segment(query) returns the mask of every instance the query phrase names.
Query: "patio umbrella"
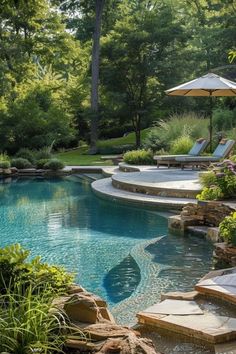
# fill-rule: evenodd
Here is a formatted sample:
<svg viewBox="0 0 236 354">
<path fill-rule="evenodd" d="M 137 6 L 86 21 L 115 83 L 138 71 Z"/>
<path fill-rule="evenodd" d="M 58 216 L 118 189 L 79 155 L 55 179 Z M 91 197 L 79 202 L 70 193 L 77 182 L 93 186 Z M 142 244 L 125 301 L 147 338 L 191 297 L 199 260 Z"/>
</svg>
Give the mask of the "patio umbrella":
<svg viewBox="0 0 236 354">
<path fill-rule="evenodd" d="M 167 95 L 174 96 L 197 96 L 201 97 L 203 96 L 207 96 L 211 98 L 215 96 L 236 96 L 236 83 L 232 81 L 228 80 L 213 73 L 208 73 L 208 74 L 173 88 L 166 91 Z M 212 150 L 212 101 L 210 98 L 210 123 L 209 127 L 210 139 L 210 146 Z"/>
</svg>

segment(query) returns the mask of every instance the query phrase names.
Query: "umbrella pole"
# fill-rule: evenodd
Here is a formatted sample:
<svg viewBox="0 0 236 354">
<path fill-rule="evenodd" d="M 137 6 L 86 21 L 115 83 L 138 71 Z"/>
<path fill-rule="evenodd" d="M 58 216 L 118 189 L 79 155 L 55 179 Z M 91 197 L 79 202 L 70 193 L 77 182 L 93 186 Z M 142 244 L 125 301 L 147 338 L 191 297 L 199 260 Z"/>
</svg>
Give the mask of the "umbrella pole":
<svg viewBox="0 0 236 354">
<path fill-rule="evenodd" d="M 213 119 L 212 115 L 213 115 L 212 111 L 213 107 L 212 96 L 210 96 L 210 106 L 209 119 L 210 117 L 209 127 L 210 143 L 210 151 L 212 154 L 213 150 L 213 140 L 212 142 L 213 138 Z"/>
</svg>

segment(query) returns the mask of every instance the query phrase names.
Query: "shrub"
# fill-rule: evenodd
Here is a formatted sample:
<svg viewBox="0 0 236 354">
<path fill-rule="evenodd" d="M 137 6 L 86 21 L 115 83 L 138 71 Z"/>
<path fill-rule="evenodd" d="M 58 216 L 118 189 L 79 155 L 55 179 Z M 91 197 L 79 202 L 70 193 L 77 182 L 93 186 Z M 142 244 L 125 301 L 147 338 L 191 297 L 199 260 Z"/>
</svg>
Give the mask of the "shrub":
<svg viewBox="0 0 236 354">
<path fill-rule="evenodd" d="M 50 288 L 53 293 L 57 293 L 65 291 L 71 283 L 73 279 L 72 275 L 67 273 L 62 267 L 52 266 L 42 262 L 41 261 L 40 257 L 29 260 L 30 252 L 23 249 L 18 243 L 10 246 L 0 249 L 0 293 L 5 293 L 12 286 L 17 283 L 24 283 L 25 290 L 31 285 L 38 289 L 38 291 L 43 290 L 44 284 L 47 284 L 47 287 Z"/>
<path fill-rule="evenodd" d="M 182 154 L 187 154 L 192 147 L 193 145 L 193 141 L 188 135 L 184 135 L 180 137 L 171 144 L 171 147 L 170 152 L 173 154 L 181 155 Z"/>
<path fill-rule="evenodd" d="M 233 128 L 236 116 L 236 110 L 233 111 L 225 108 L 226 109 L 217 109 L 213 111 L 213 124 L 216 129 L 220 131 L 225 130 L 229 130 Z"/>
<path fill-rule="evenodd" d="M 213 186 L 209 188 L 208 187 L 204 187 L 201 193 L 196 196 L 197 199 L 200 200 L 216 200 L 221 199 L 225 196 L 224 195 L 220 187 L 216 186 Z"/>
<path fill-rule="evenodd" d="M 51 170 L 56 171 L 63 169 L 65 165 L 64 164 L 64 163 L 59 160 L 55 158 L 56 159 L 52 159 L 47 162 L 44 166 L 44 168 Z"/>
<path fill-rule="evenodd" d="M 153 154 L 150 150 L 146 151 L 147 150 L 131 150 L 133 151 L 129 151 L 124 154 L 124 161 L 129 164 L 145 165 L 152 164 L 154 163 L 153 158 Z"/>
<path fill-rule="evenodd" d="M 201 137 L 207 137 L 209 133 L 208 132 L 208 121 L 201 116 L 195 114 L 190 112 L 191 113 L 178 115 L 176 114 L 172 115 L 168 121 L 162 121 L 158 122 L 156 126 L 151 129 L 144 141 L 144 146 L 147 150 L 149 148 L 154 151 L 159 150 L 163 147 L 166 151 L 174 141 L 183 135 L 188 135 L 191 139 L 195 140 Z"/>
<path fill-rule="evenodd" d="M 9 169 L 11 165 L 9 161 L 0 161 L 0 168 L 3 169 Z"/>
<path fill-rule="evenodd" d="M 7 153 L 0 153 L 0 162 L 5 161 L 3 162 L 7 161 L 10 161 L 10 159 Z"/>
<path fill-rule="evenodd" d="M 47 159 L 41 159 L 37 161 L 36 166 L 38 169 L 43 169 L 45 167 L 46 163 L 47 163 L 51 160 Z"/>
<path fill-rule="evenodd" d="M 44 147 L 46 148 L 43 148 L 37 151 L 36 154 L 36 159 L 39 160 L 44 159 L 48 159 L 48 160 L 52 158 L 52 156 L 51 152 L 50 152 L 48 147 Z"/>
<path fill-rule="evenodd" d="M 18 158 L 22 158 L 27 160 L 33 165 L 34 165 L 36 160 L 35 155 L 35 151 L 25 148 L 21 148 L 16 154 L 15 156 Z"/>
<path fill-rule="evenodd" d="M 22 158 L 14 158 L 16 159 L 12 159 L 11 164 L 12 166 L 17 168 L 20 169 L 30 168 L 32 166 L 30 162 L 26 159 Z"/>
<path fill-rule="evenodd" d="M 229 216 L 225 217 L 223 221 L 219 224 L 220 234 L 224 239 L 227 243 L 233 243 L 235 246 L 236 242 L 236 211 Z"/>
</svg>

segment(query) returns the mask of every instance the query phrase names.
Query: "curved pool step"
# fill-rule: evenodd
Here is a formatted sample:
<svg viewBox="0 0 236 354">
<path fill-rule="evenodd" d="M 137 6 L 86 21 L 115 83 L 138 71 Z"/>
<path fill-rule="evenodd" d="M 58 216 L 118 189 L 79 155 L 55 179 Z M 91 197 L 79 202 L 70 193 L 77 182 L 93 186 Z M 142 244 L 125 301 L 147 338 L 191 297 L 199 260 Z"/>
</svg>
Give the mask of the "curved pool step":
<svg viewBox="0 0 236 354">
<path fill-rule="evenodd" d="M 185 205 L 188 203 L 196 203 L 196 199 L 188 198 L 165 197 L 131 192 L 132 191 L 123 190 L 115 188 L 112 184 L 112 178 L 106 178 L 100 180 L 94 181 L 91 185 L 93 190 L 96 195 L 104 199 L 109 199 L 113 201 L 119 201 L 137 205 L 140 206 L 150 206 L 159 207 L 162 209 L 176 209 L 180 210 Z"/>
<path fill-rule="evenodd" d="M 112 183 L 115 188 L 124 190 L 129 191 L 135 193 L 140 193 L 144 194 L 164 197 L 185 198 L 195 198 L 197 194 L 201 192 L 201 187 L 198 180 L 198 176 L 196 172 L 192 171 L 171 170 L 145 170 L 140 172 L 126 173 L 119 173 L 112 176 Z"/>
</svg>

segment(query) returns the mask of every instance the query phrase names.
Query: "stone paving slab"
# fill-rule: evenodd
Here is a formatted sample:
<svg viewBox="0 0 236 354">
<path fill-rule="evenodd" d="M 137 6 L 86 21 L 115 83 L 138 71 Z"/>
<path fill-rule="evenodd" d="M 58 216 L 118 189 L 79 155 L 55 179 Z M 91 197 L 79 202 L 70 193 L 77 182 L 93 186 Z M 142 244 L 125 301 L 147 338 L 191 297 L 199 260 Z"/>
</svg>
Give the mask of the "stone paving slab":
<svg viewBox="0 0 236 354">
<path fill-rule="evenodd" d="M 223 300 L 229 301 L 230 302 L 234 304 L 236 304 L 236 272 L 231 274 L 219 275 L 212 278 L 207 278 L 202 280 L 198 283 L 196 284 L 195 289 L 201 293 L 206 295 L 210 295 L 218 297 Z"/>
<path fill-rule="evenodd" d="M 179 300 L 171 299 L 167 299 L 163 301 L 152 306 L 151 306 L 143 311 L 145 313 L 173 315 L 201 315 L 204 313 L 203 312 L 200 308 L 195 301 Z"/>
<path fill-rule="evenodd" d="M 141 312 L 137 314 L 139 323 L 154 326 L 161 329 L 198 339 L 214 344 L 227 342 L 232 340 L 236 340 L 236 318 L 234 318 L 223 316 L 218 316 L 214 314 L 207 313 L 203 315 L 189 315 L 185 316 L 169 315 L 164 315 L 152 314 Z"/>
</svg>

